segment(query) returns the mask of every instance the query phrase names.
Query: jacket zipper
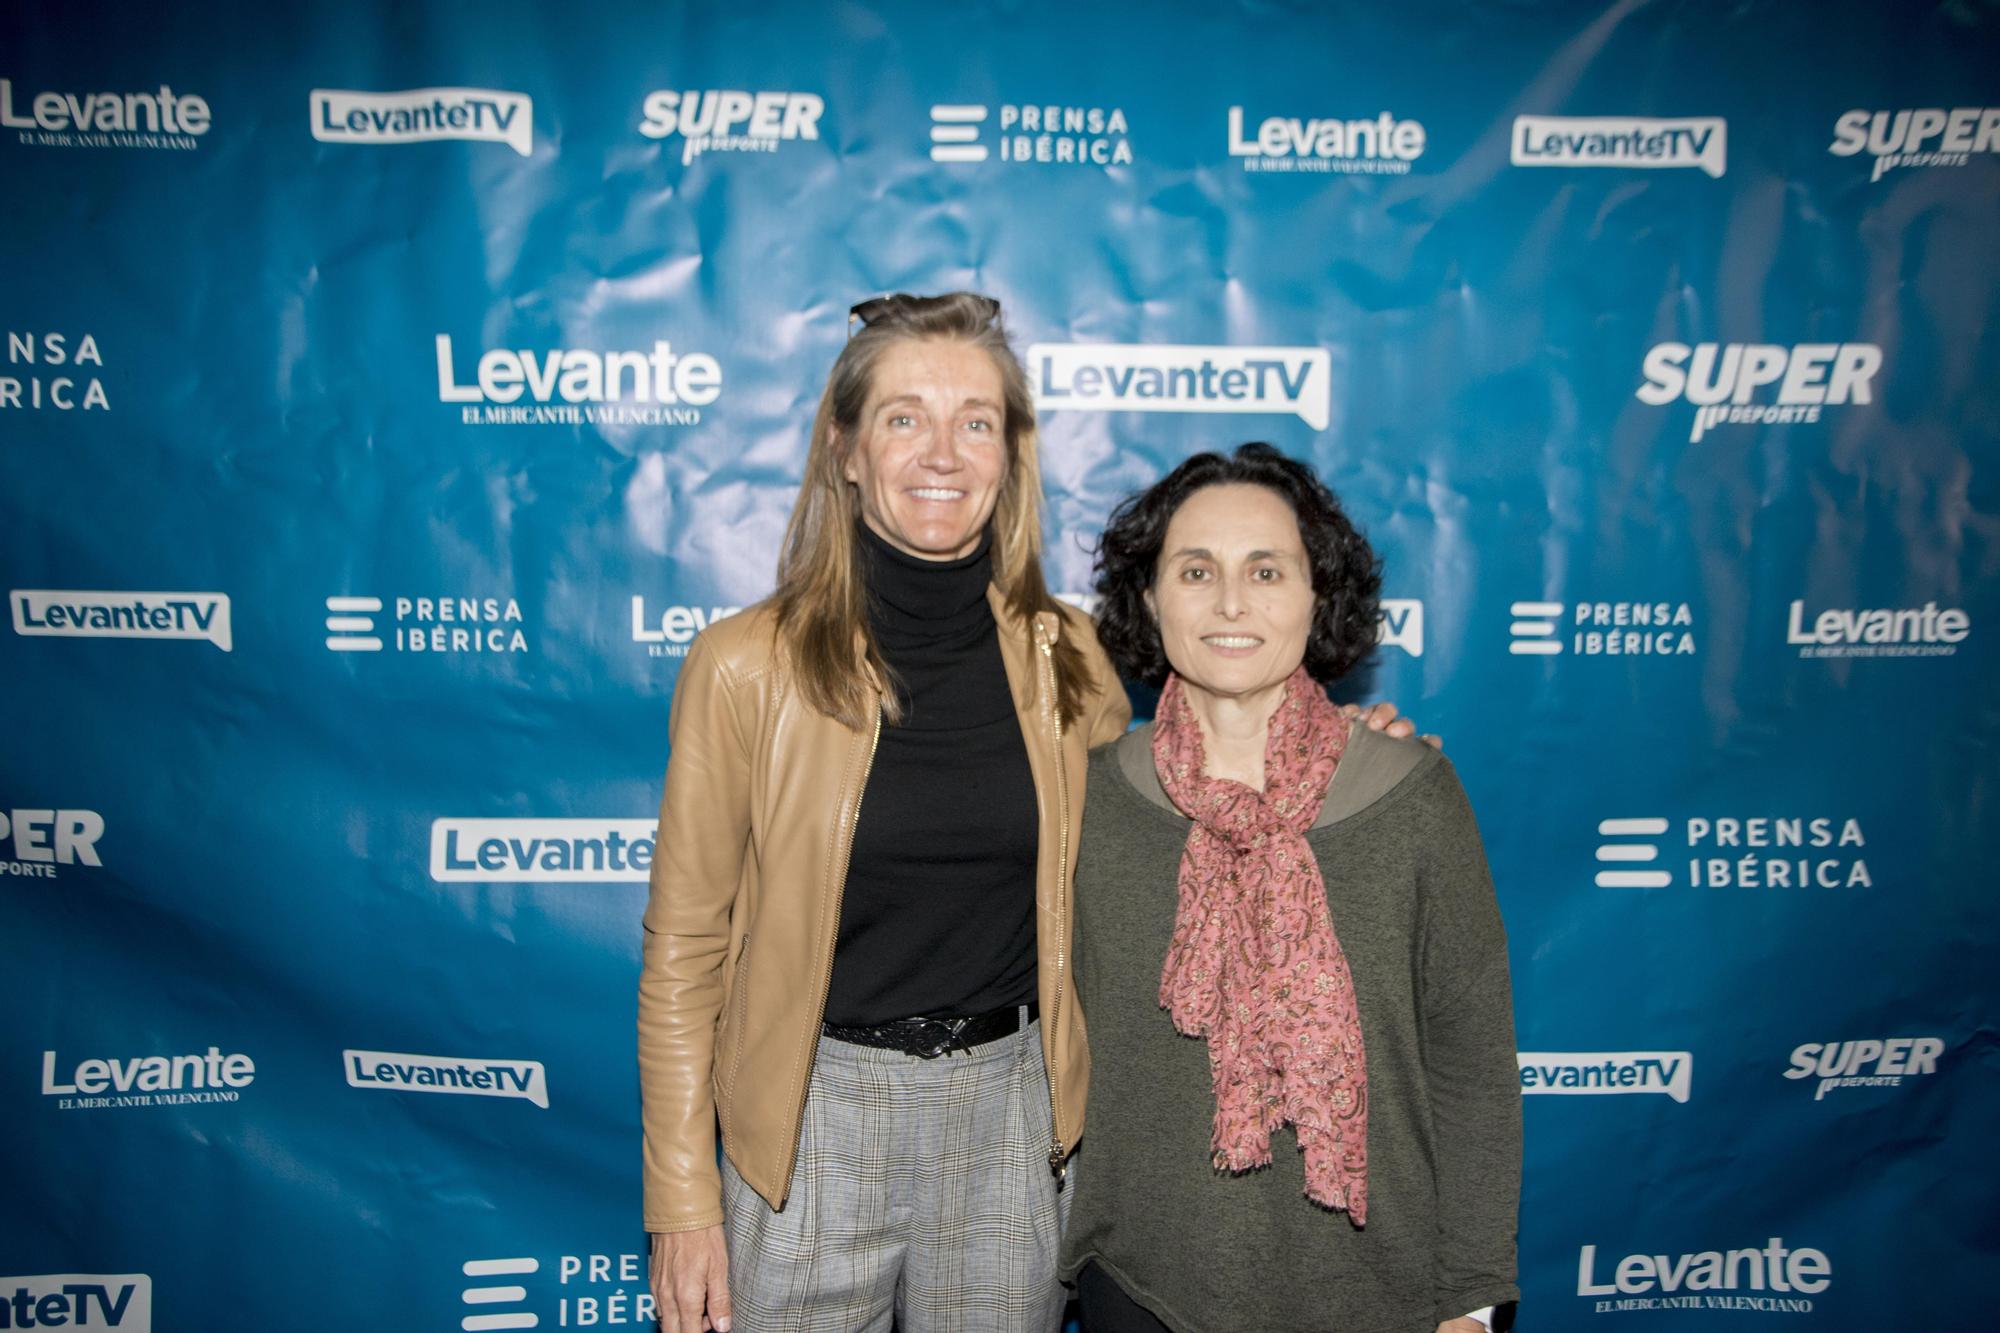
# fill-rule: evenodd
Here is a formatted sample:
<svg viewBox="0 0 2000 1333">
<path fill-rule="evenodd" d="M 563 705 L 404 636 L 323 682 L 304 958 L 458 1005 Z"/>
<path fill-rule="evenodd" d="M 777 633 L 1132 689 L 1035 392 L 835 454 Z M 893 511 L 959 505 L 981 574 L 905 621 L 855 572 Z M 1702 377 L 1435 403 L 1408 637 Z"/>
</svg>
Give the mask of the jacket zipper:
<svg viewBox="0 0 2000 1333">
<path fill-rule="evenodd" d="M 820 993 L 816 1010 L 823 1020 L 826 1003 L 830 992 L 833 957 L 837 947 L 839 915 L 844 897 L 845 884 L 861 803 L 879 742 L 882 725 L 882 712 L 879 700 L 867 756 L 856 791 L 851 817 L 846 825 L 840 876 L 834 886 L 832 910 L 835 929 L 830 934 Z M 809 1056 L 795 1111 L 791 1150 L 783 1177 L 784 1195 L 788 1198 L 802 1134 L 803 1118 L 814 1057 Z M 816 1052 L 817 1035 L 812 1038 Z"/>
<path fill-rule="evenodd" d="M 1061 1033 L 1060 1012 L 1065 978 L 1067 941 L 1062 928 L 1068 921 L 1067 904 L 1069 813 L 1066 766 L 1062 751 L 1061 717 L 1057 702 L 1055 669 L 1053 662 L 1053 640 L 1039 617 L 1036 622 L 1036 639 L 1042 655 L 1044 668 L 1043 706 L 1049 725 L 1055 767 L 1059 816 L 1059 873 L 1056 887 L 1058 931 L 1056 962 L 1057 971 L 1047 1028 L 1052 1049 L 1056 1034 Z M 1066 1181 L 1067 1165 L 1055 1071 L 1052 1067 L 1048 1078 L 1052 1115 L 1052 1143 L 1048 1161 L 1059 1191 Z"/>
</svg>

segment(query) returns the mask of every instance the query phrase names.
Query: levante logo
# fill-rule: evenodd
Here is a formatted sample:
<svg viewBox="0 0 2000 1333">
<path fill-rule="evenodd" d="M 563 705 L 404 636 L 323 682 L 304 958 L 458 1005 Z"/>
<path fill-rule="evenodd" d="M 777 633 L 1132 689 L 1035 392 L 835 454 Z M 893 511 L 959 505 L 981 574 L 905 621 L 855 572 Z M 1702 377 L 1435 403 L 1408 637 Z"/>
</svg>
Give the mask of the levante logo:
<svg viewBox="0 0 2000 1333">
<path fill-rule="evenodd" d="M 1283 172 L 1405 175 L 1425 150 L 1427 138 L 1424 126 L 1416 120 L 1400 120 L 1387 110 L 1370 119 L 1268 117 L 1259 122 L 1255 136 L 1246 135 L 1243 107 L 1231 106 L 1227 115 L 1227 141 L 1229 156 L 1242 160 L 1245 172 Z"/>
<path fill-rule="evenodd" d="M 42 1052 L 41 1095 L 56 1097 L 59 1110 L 178 1106 L 209 1103 L 233 1103 L 240 1100 L 240 1090 L 253 1084 L 256 1070 L 250 1055 L 224 1052 L 212 1045 L 205 1053 L 84 1059 L 73 1064 L 61 1062 L 55 1049 Z"/>
<path fill-rule="evenodd" d="M 10 79 L 0 78 L 0 126 L 16 130 L 21 144 L 70 148 L 115 147 L 193 151 L 211 128 L 211 111 L 203 96 L 176 93 L 164 83 L 155 91 L 130 92 L 49 90 L 22 94 L 25 112 L 16 110 L 14 85 Z"/>
<path fill-rule="evenodd" d="M 430 874 L 437 882 L 542 883 L 592 883 L 643 882 L 648 879 L 655 847 L 656 821 L 648 819 L 526 818 L 440 818 L 431 825 Z"/>
<path fill-rule="evenodd" d="M 710 624 L 739 612 L 742 608 L 734 606 L 714 606 L 710 607 L 670 605 L 662 608 L 656 616 L 649 612 L 642 594 L 631 597 L 631 636 L 633 642 L 644 646 L 649 657 L 684 657 L 697 635 Z"/>
<path fill-rule="evenodd" d="M 676 353 L 669 341 L 656 340 L 651 349 L 603 352 L 585 349 L 489 349 L 482 354 L 470 379 L 460 380 L 450 335 L 440 333 L 434 338 L 439 401 L 460 404 L 464 424 L 691 425 L 701 422 L 701 409 L 714 403 L 722 393 L 723 373 L 717 358 L 702 352 Z"/>
<path fill-rule="evenodd" d="M 1676 1254 L 1629 1254 L 1601 1271 L 1595 1244 L 1580 1247 L 1577 1296 L 1598 1298 L 1594 1313 L 1672 1309 L 1728 1310 L 1776 1313 L 1810 1313 L 1815 1305 L 1809 1298 L 1830 1287 L 1833 1269 L 1826 1252 L 1810 1247 L 1786 1247 L 1782 1237 L 1771 1237 L 1764 1246 Z"/>
<path fill-rule="evenodd" d="M 1939 608 L 1935 601 L 1927 601 L 1922 608 L 1830 608 L 1809 615 L 1803 601 L 1795 600 L 1789 606 L 1786 642 L 1797 647 L 1801 658 L 1930 657 L 1954 655 L 1970 633 L 1971 618 L 1963 608 Z"/>
</svg>

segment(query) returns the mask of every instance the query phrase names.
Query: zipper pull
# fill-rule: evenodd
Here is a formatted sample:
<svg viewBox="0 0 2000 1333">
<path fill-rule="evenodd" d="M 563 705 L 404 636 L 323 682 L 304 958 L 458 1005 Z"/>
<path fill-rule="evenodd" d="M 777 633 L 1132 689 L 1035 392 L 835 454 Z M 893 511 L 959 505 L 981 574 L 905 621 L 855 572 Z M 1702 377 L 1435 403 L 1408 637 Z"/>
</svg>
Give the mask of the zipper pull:
<svg viewBox="0 0 2000 1333">
<path fill-rule="evenodd" d="M 1063 1146 L 1059 1140 L 1054 1142 L 1048 1157 L 1050 1169 L 1056 1180 L 1056 1186 L 1058 1193 L 1062 1190 L 1066 1182 L 1068 1163 L 1067 1157 L 1063 1150 Z"/>
</svg>

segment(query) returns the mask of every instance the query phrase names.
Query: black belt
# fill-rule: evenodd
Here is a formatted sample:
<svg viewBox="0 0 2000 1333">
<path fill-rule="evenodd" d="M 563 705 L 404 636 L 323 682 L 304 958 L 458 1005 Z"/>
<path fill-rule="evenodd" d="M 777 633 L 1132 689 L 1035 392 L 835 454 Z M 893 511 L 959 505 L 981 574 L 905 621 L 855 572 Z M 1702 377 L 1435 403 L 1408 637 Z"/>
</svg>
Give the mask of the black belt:
<svg viewBox="0 0 2000 1333">
<path fill-rule="evenodd" d="M 1023 1027 L 1022 1006 L 1009 1006 L 978 1015 L 958 1017 L 918 1017 L 899 1019 L 876 1025 L 850 1027 L 823 1022 L 822 1034 L 835 1040 L 873 1048 L 888 1049 L 927 1059 L 961 1051 L 1017 1033 Z M 1031 1001 L 1026 1007 L 1026 1022 L 1033 1023 L 1039 1016 L 1039 1004 Z"/>
</svg>

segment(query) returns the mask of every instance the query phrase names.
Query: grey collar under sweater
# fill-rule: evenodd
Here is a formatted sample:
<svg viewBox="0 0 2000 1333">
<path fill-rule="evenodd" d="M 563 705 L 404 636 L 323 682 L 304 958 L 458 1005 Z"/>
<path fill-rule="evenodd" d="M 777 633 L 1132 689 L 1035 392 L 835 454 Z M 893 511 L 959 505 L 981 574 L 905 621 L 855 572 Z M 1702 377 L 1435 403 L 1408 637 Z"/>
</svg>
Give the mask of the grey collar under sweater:
<svg viewBox="0 0 2000 1333">
<path fill-rule="evenodd" d="M 1390 738 L 1356 723 L 1313 827 L 1321 829 L 1360 812 L 1381 798 L 1414 769 L 1424 756 L 1423 743 Z M 1121 772 L 1148 801 L 1178 815 L 1158 779 L 1152 756 L 1154 725 L 1151 720 L 1114 743 Z"/>
</svg>

